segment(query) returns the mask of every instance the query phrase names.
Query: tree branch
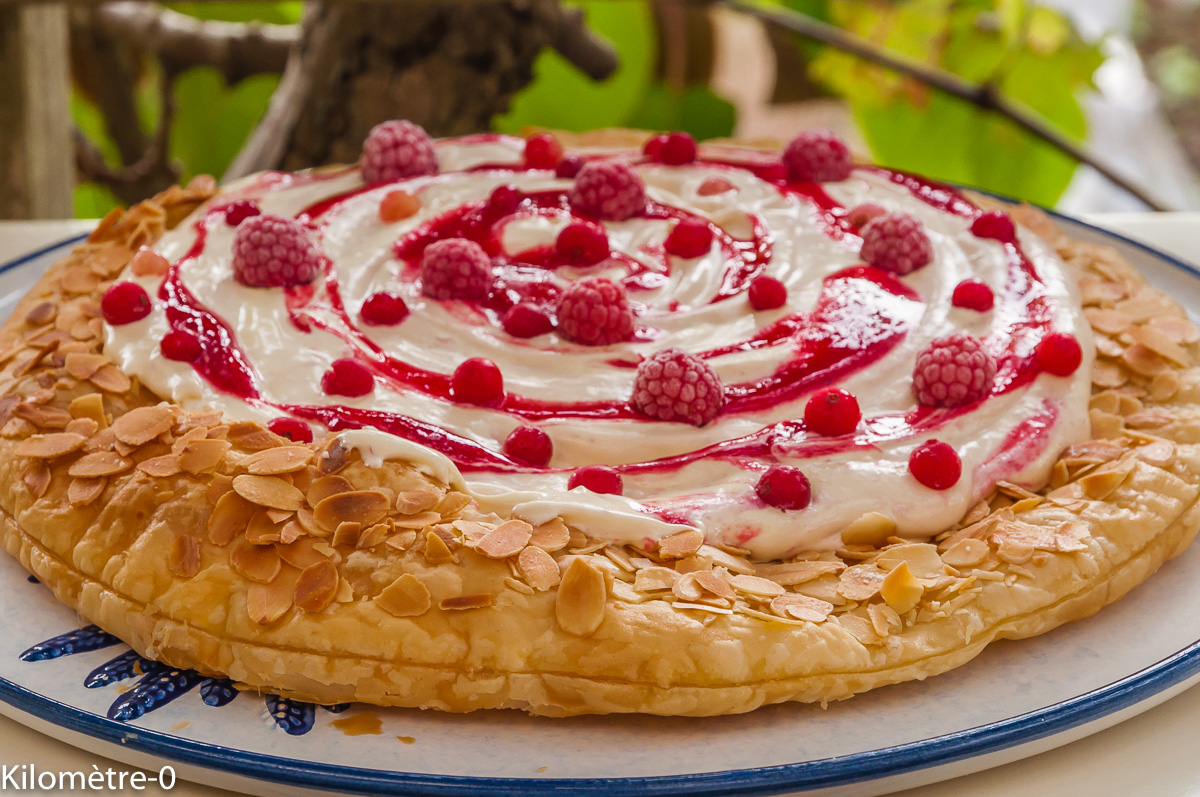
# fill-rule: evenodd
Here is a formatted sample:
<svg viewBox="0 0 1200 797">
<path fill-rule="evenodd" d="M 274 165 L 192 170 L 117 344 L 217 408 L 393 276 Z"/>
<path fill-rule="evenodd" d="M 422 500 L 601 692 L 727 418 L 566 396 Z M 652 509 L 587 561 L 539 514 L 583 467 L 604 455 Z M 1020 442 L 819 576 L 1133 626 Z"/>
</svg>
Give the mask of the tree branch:
<svg viewBox="0 0 1200 797">
<path fill-rule="evenodd" d="M 605 80 L 619 67 L 619 59 L 616 52 L 610 44 L 587 28 L 584 10 L 576 8 L 561 7 L 557 33 L 551 43 L 552 47 L 569 62 L 593 80 Z"/>
<path fill-rule="evenodd" d="M 1171 209 L 1142 187 L 1116 171 L 1086 147 L 1074 141 L 1050 125 L 1040 116 L 1025 106 L 1006 97 L 992 84 L 967 81 L 951 73 L 895 54 L 863 38 L 808 16 L 776 6 L 765 6 L 755 0 L 722 0 L 726 6 L 835 48 L 875 64 L 908 76 L 934 88 L 1004 117 L 1035 137 L 1062 151 L 1081 163 L 1089 165 L 1113 183 L 1157 212 Z"/>
<path fill-rule="evenodd" d="M 212 66 L 222 73 L 227 83 L 232 84 L 254 74 L 277 74 L 283 71 L 289 54 L 299 35 L 299 26 L 258 23 L 237 23 L 201 20 L 151 3 L 134 0 L 122 0 L 98 6 L 94 12 L 95 24 L 104 33 L 132 47 L 152 53 L 168 68 L 178 71 L 194 66 Z"/>
</svg>

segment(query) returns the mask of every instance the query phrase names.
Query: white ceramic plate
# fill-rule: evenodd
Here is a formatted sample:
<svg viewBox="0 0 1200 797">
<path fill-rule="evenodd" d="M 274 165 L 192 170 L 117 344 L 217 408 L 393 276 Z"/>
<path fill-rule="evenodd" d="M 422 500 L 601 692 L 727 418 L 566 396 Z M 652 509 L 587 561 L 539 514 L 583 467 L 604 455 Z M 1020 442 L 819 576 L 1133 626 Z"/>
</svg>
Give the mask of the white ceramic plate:
<svg viewBox="0 0 1200 797">
<path fill-rule="evenodd" d="M 211 707 L 234 693 L 225 685 L 173 670 L 134 676 L 102 686 L 84 687 L 90 673 L 107 665 L 112 677 L 132 672 L 128 648 L 94 631 L 45 645 L 42 660 L 23 661 L 20 654 L 39 643 L 84 625 L 7 556 L 0 559 L 0 712 L 48 734 L 109 757 L 154 769 L 167 760 L 187 779 L 264 795 L 293 794 L 296 786 L 332 793 L 429 795 L 490 794 L 546 794 L 662 795 L 815 793 L 870 795 L 945 779 L 1025 757 L 1082 737 L 1146 710 L 1200 679 L 1200 547 L 1194 547 L 1117 604 L 1092 617 L 1031 640 L 996 643 L 969 665 L 925 682 L 888 687 L 827 708 L 801 705 L 774 706 L 741 716 L 706 719 L 603 717 L 545 720 L 505 711 L 464 715 L 340 706 L 340 713 L 245 692 L 221 707 Z M 1069 233 L 1116 246 L 1156 283 L 1189 307 L 1200 308 L 1200 271 L 1162 253 L 1079 222 L 1063 219 Z M 7 314 L 47 266 L 78 238 L 0 266 L 0 319 Z M 379 734 L 350 736 L 330 723 L 363 714 L 355 726 L 379 719 Z M 116 709 L 135 715 L 139 706 L 151 711 L 125 722 L 107 718 Z"/>
</svg>

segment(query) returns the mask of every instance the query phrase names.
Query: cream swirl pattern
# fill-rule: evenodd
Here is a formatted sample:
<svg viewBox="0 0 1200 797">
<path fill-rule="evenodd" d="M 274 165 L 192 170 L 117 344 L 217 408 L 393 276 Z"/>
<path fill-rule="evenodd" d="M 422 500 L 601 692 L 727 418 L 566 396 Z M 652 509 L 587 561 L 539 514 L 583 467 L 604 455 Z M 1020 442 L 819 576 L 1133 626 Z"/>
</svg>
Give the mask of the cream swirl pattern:
<svg viewBox="0 0 1200 797">
<path fill-rule="evenodd" d="M 602 222 L 614 255 L 593 267 L 561 266 L 552 247 L 558 232 L 575 218 L 565 197 L 573 181 L 522 165 L 520 138 L 481 136 L 437 142 L 438 174 L 367 187 L 356 168 L 293 175 L 266 173 L 236 183 L 154 247 L 172 266 L 165 276 L 130 275 L 154 300 L 145 319 L 106 327 L 106 351 L 124 371 L 187 409 L 218 407 L 230 416 L 266 420 L 288 415 L 339 433 L 369 461 L 394 455 L 471 489 L 482 503 L 535 522 L 559 514 L 594 537 L 634 544 L 695 526 L 712 542 L 743 547 L 762 560 L 841 546 L 841 531 L 868 512 L 888 516 L 902 536 L 928 536 L 951 526 L 1000 479 L 1038 485 L 1064 447 L 1086 438 L 1092 342 L 1067 268 L 1045 243 L 1023 229 L 1012 242 L 976 237 L 969 229 L 980 211 L 951 189 L 880 169 L 857 167 L 845 181 L 788 183 L 775 156 L 731 147 L 702 147 L 699 161 L 677 167 L 646 161 L 637 152 L 586 150 L 579 155 L 632 162 L 648 189 L 646 211 L 624 221 Z M 248 288 L 232 279 L 233 234 L 222 208 L 241 200 L 310 226 L 324 256 L 324 275 L 309 285 L 283 289 Z M 522 340 L 505 333 L 499 318 L 517 300 L 551 307 L 566 285 L 585 276 L 606 276 L 625 286 L 636 316 L 632 340 L 608 346 L 581 346 L 550 333 Z M 668 346 L 702 357 L 725 384 L 725 405 L 717 419 L 701 427 L 648 420 L 628 405 L 638 361 Z M 918 406 L 911 389 L 915 357 L 933 339 L 960 330 L 981 338 L 999 365 L 992 389 L 984 401 L 953 410 Z M 868 202 L 919 218 L 933 245 L 934 263 L 900 278 L 862 264 L 847 210 Z M 421 294 L 418 263 L 426 246 L 449 236 L 477 240 L 493 258 L 496 288 L 484 301 L 435 300 Z M 856 395 L 864 419 L 850 435 L 823 437 L 804 428 L 804 404 L 815 390 L 835 383 Z M 492 360 L 503 375 L 505 398 L 495 407 L 456 402 L 448 384 L 456 365 L 475 356 Z M 812 503 L 787 512 L 764 504 L 753 490 L 761 474 L 775 462 L 799 467 L 811 483 Z M 963 476 L 946 491 L 924 488 L 907 469 L 911 451 L 934 437 L 955 448 Z M 1032 351 L 1052 330 L 1073 335 L 1083 347 L 1083 365 L 1068 377 L 1042 372 Z M 531 467 L 503 454 L 503 440 L 520 425 L 536 425 L 550 436 L 554 452 L 547 467 Z M 375 379 L 371 393 L 353 398 L 323 393 L 321 378 L 345 357 L 365 365 Z M 713 231 L 713 245 L 698 258 L 667 255 L 662 242 L 681 219 L 705 221 Z M 623 496 L 599 495 L 566 485 L 578 467 L 610 465 L 623 476 Z M 411 312 L 392 327 L 363 324 L 360 308 L 380 291 L 400 295 Z M 778 278 L 788 289 L 783 307 L 755 312 L 745 296 L 750 280 L 761 273 Z M 986 313 L 952 306 L 952 291 L 963 279 L 981 280 L 995 291 L 995 307 Z M 171 330 L 189 330 L 204 343 L 194 363 L 162 358 L 159 343 Z M 420 200 L 415 214 L 394 223 L 381 221 L 380 204 L 399 187 Z M 515 208 L 490 200 L 494 189 L 511 184 L 519 193 Z M 731 189 L 714 194 L 704 185 L 716 176 Z"/>
</svg>

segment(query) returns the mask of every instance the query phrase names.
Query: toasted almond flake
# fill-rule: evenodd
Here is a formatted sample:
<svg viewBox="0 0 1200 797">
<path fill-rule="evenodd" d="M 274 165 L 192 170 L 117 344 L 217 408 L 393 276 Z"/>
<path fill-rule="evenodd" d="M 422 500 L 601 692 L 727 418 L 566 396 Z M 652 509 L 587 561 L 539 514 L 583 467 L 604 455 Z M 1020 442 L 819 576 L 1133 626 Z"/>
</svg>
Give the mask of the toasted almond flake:
<svg viewBox="0 0 1200 797">
<path fill-rule="evenodd" d="M 407 516 L 399 516 L 393 518 L 394 525 L 399 528 L 419 529 L 438 522 L 444 518 L 435 511 L 427 511 L 417 515 Z"/>
<path fill-rule="evenodd" d="M 866 563 L 847 568 L 840 577 L 839 593 L 847 599 L 857 601 L 865 601 L 877 594 L 883 581 L 887 574 L 881 570 L 873 563 Z"/>
<path fill-rule="evenodd" d="M 107 481 L 103 476 L 98 478 L 75 478 L 68 485 L 67 496 L 70 503 L 75 506 L 85 506 L 91 503 L 99 497 L 105 488 Z"/>
<path fill-rule="evenodd" d="M 888 573 L 879 586 L 879 593 L 886 603 L 899 614 L 904 614 L 914 608 L 920 600 L 924 591 L 924 587 L 917 579 L 911 570 L 907 561 L 902 561 Z"/>
<path fill-rule="evenodd" d="M 34 307 L 26 314 L 25 323 L 31 326 L 41 326 L 54 321 L 58 313 L 58 307 L 56 303 L 52 301 L 43 301 Z"/>
<path fill-rule="evenodd" d="M 257 508 L 250 518 L 246 527 L 245 533 L 247 542 L 256 545 L 265 545 L 282 540 L 282 525 L 274 522 L 271 518 L 269 513 Z"/>
<path fill-rule="evenodd" d="M 273 623 L 285 615 L 293 606 L 295 589 L 301 572 L 293 568 L 287 568 L 270 584 L 251 583 L 247 588 L 246 603 L 247 613 L 251 620 L 261 625 Z"/>
<path fill-rule="evenodd" d="M 1067 553 L 1085 550 L 1089 547 L 1084 541 L 1091 536 L 1090 527 L 1083 523 L 1069 522 L 1059 527 L 1055 534 L 1055 544 L 1056 550 Z"/>
<path fill-rule="evenodd" d="M 285 510 L 269 509 L 265 511 L 265 513 L 272 523 L 281 523 L 289 519 L 293 516 L 293 512 Z"/>
<path fill-rule="evenodd" d="M 248 473 L 256 475 L 273 475 L 296 472 L 305 468 L 311 460 L 313 455 L 313 450 L 305 446 L 281 446 L 262 450 L 246 458 L 243 463 Z"/>
<path fill-rule="evenodd" d="M 249 580 L 257 583 L 268 584 L 278 576 L 282 567 L 282 560 L 273 545 L 254 545 L 244 540 L 237 543 L 230 552 L 230 563 L 234 570 Z"/>
<path fill-rule="evenodd" d="M 687 611 L 698 611 L 712 615 L 732 615 L 732 609 L 728 608 L 699 603 L 694 603 L 682 601 L 674 601 L 673 606 L 676 610 Z"/>
<path fill-rule="evenodd" d="M 357 544 L 362 528 L 361 523 L 347 521 L 340 524 L 333 533 L 332 538 L 332 543 L 336 546 L 348 546 L 353 547 Z"/>
<path fill-rule="evenodd" d="M 64 362 L 65 369 L 72 377 L 82 380 L 87 380 L 97 371 L 109 362 L 109 357 L 99 353 L 71 352 L 66 355 Z"/>
<path fill-rule="evenodd" d="M 449 518 L 459 513 L 472 503 L 472 499 L 469 495 L 459 492 L 450 491 L 446 493 L 439 502 L 435 508 L 438 515 L 444 518 Z"/>
<path fill-rule="evenodd" d="M 568 566 L 563 574 L 556 598 L 556 617 L 559 627 L 567 633 L 578 636 L 589 636 L 597 630 L 604 619 L 607 596 L 606 579 L 604 573 L 592 565 L 587 558 L 577 557 Z"/>
<path fill-rule="evenodd" d="M 868 615 L 875 632 L 883 638 L 902 629 L 902 624 L 899 614 L 887 604 L 871 604 L 868 608 Z"/>
<path fill-rule="evenodd" d="M 120 473 L 134 466 L 132 461 L 119 456 L 113 452 L 102 451 L 85 455 L 71 464 L 68 470 L 68 474 L 74 477 L 90 478 L 101 477 Z"/>
<path fill-rule="evenodd" d="M 440 601 L 439 606 L 443 611 L 463 611 L 491 607 L 493 600 L 491 593 L 476 593 L 447 598 Z"/>
<path fill-rule="evenodd" d="M 223 546 L 228 544 L 239 534 L 245 530 L 251 518 L 257 510 L 257 506 L 246 500 L 235 492 L 229 490 L 217 500 L 209 520 L 208 529 L 209 539 L 214 545 Z"/>
<path fill-rule="evenodd" d="M 322 561 L 310 565 L 302 571 L 296 585 L 293 599 L 296 606 L 304 611 L 313 613 L 322 611 L 332 603 L 338 592 L 339 576 L 336 566 L 331 561 Z"/>
<path fill-rule="evenodd" d="M 99 431 L 99 425 L 95 420 L 88 418 L 74 418 L 65 425 L 64 431 L 77 434 L 89 438 Z"/>
<path fill-rule="evenodd" d="M 841 537 L 845 544 L 860 544 L 874 546 L 881 545 L 889 536 L 895 532 L 896 524 L 892 518 L 877 512 L 870 512 L 863 515 L 853 522 L 842 531 Z"/>
<path fill-rule="evenodd" d="M 675 581 L 671 588 L 673 595 L 680 600 L 689 601 L 699 600 L 704 595 L 704 589 L 697 579 L 697 572 L 690 572 L 682 575 Z"/>
<path fill-rule="evenodd" d="M 834 608 L 833 604 L 826 601 L 799 594 L 786 594 L 774 598 L 771 603 L 772 610 L 782 616 L 812 623 L 821 623 L 827 618 Z"/>
<path fill-rule="evenodd" d="M 108 425 L 103 405 L 103 399 L 100 393 L 90 393 L 76 398 L 71 401 L 68 408 L 71 415 L 76 418 L 89 418 L 95 421 L 102 429 Z"/>
<path fill-rule="evenodd" d="M 1139 375 L 1146 377 L 1151 377 L 1169 367 L 1166 359 L 1151 349 L 1140 343 L 1136 343 L 1127 347 L 1119 360 L 1130 370 Z"/>
<path fill-rule="evenodd" d="M 1030 560 L 1034 553 L 1035 547 L 1029 543 L 1008 539 L 1002 539 L 997 546 L 997 555 L 1001 560 L 1010 564 L 1021 564 Z"/>
<path fill-rule="evenodd" d="M 387 612 L 397 617 L 413 617 L 423 615 L 430 609 L 432 602 L 430 591 L 422 581 L 414 575 L 406 573 L 402 575 L 385 588 L 375 597 L 374 602 Z"/>
<path fill-rule="evenodd" d="M 682 558 L 695 554 L 704 542 L 703 534 L 696 529 L 688 529 L 659 540 L 658 554 L 665 558 Z"/>
<path fill-rule="evenodd" d="M 566 547 L 570 539 L 570 533 L 564 521 L 557 517 L 549 521 L 533 527 L 530 544 L 542 549 L 547 552 L 555 552 Z"/>
<path fill-rule="evenodd" d="M 1177 371 L 1173 370 L 1165 370 L 1154 377 L 1148 387 L 1150 398 L 1156 401 L 1164 402 L 1174 397 L 1182 387 L 1182 382 Z"/>
<path fill-rule="evenodd" d="M 233 478 L 233 489 L 245 499 L 261 506 L 292 511 L 299 510 L 305 496 L 290 483 L 277 476 L 262 476 L 243 474 Z M 336 524 L 329 529 L 335 528 Z"/>
<path fill-rule="evenodd" d="M 1133 461 L 1110 463 L 1080 478 L 1077 482 L 1083 490 L 1085 496 L 1094 500 L 1104 500 L 1114 492 L 1128 477 L 1132 471 Z"/>
<path fill-rule="evenodd" d="M 938 554 L 936 546 L 926 543 L 909 543 L 890 547 L 882 552 L 877 558 L 876 563 L 886 570 L 890 570 L 902 563 L 907 563 L 913 574 L 918 578 L 935 578 L 944 575 L 944 569 L 942 559 Z"/>
<path fill-rule="evenodd" d="M 488 558 L 497 559 L 503 559 L 516 555 L 522 551 L 531 539 L 532 533 L 532 526 L 524 521 L 513 519 L 502 523 L 479 540 L 476 545 L 476 550 Z"/>
<path fill-rule="evenodd" d="M 1089 414 L 1091 437 L 1098 439 L 1114 439 L 1120 436 L 1125 424 L 1124 420 L 1121 416 L 1096 409 L 1090 409 Z"/>
<path fill-rule="evenodd" d="M 467 520 L 459 519 L 450 524 L 462 534 L 464 539 L 468 544 L 473 545 L 477 543 L 497 527 L 493 524 L 489 524 Z"/>
<path fill-rule="evenodd" d="M 371 549 L 382 544 L 387 540 L 392 528 L 391 523 L 385 522 L 375 524 L 362 531 L 359 536 L 355 544 L 355 548 L 366 550 Z"/>
<path fill-rule="evenodd" d="M 321 500 L 313 509 L 314 518 L 321 527 L 333 532 L 343 522 L 354 522 L 367 527 L 385 518 L 391 505 L 391 498 L 380 490 L 356 490 L 356 491 L 337 493 Z M 300 493 L 296 490 L 298 508 Z"/>
<path fill-rule="evenodd" d="M 25 469 L 22 474 L 22 481 L 34 499 L 41 498 L 47 490 L 51 480 L 51 471 L 44 461 L 34 460 Z"/>
<path fill-rule="evenodd" d="M 1138 447 L 1133 451 L 1136 457 L 1149 464 L 1164 467 L 1170 464 L 1174 459 L 1176 448 L 1174 443 L 1165 439 L 1154 439 L 1146 444 Z"/>
<path fill-rule="evenodd" d="M 771 598 L 785 594 L 786 590 L 776 582 L 756 576 L 740 574 L 733 577 L 731 581 L 733 587 L 739 592 L 759 598 Z"/>
<path fill-rule="evenodd" d="M 389 536 L 386 541 L 387 545 L 398 550 L 408 550 L 415 542 L 417 534 L 416 530 L 403 530 Z"/>
<path fill-rule="evenodd" d="M 294 519 L 284 523 L 279 533 L 279 541 L 285 545 L 294 542 L 304 535 L 304 528 Z"/>
<path fill-rule="evenodd" d="M 966 567 L 978 565 L 985 559 L 990 549 L 986 542 L 978 539 L 962 538 L 953 543 L 941 556 L 943 562 L 954 567 Z"/>
<path fill-rule="evenodd" d="M 1144 326 L 1132 327 L 1128 332 L 1137 342 L 1169 361 L 1181 367 L 1189 367 L 1192 363 L 1192 359 L 1186 350 L 1165 334 L 1151 326 Z"/>
<path fill-rule="evenodd" d="M 401 492 L 396 496 L 395 508 L 398 513 L 408 515 L 415 515 L 433 509 L 442 498 L 442 491 L 430 484 L 422 487 Z"/>
<path fill-rule="evenodd" d="M 54 459 L 73 452 L 82 447 L 86 439 L 80 435 L 66 432 L 61 432 L 42 435 L 34 435 L 21 441 L 16 447 L 15 452 L 18 456 L 28 457 L 38 459 Z"/>
<path fill-rule="evenodd" d="M 25 403 L 17 406 L 13 412 L 14 416 L 29 421 L 39 427 L 46 429 L 65 429 L 73 418 L 67 410 L 55 407 L 36 404 Z"/>
<path fill-rule="evenodd" d="M 1127 314 L 1115 309 L 1088 308 L 1085 312 L 1085 316 L 1092 327 L 1099 332 L 1110 335 L 1118 335 L 1131 326 L 1132 320 Z"/>
<path fill-rule="evenodd" d="M 650 566 L 636 571 L 634 583 L 634 589 L 640 592 L 651 592 L 672 590 L 675 584 L 682 577 L 678 572 L 670 568 L 655 566 Z"/>
<path fill-rule="evenodd" d="M 217 439 L 202 439 L 191 441 L 185 444 L 177 455 L 180 468 L 193 475 L 198 475 L 205 472 L 210 472 L 218 467 L 231 447 L 228 441 Z"/>
<path fill-rule="evenodd" d="M 323 500 L 337 494 L 355 491 L 353 485 L 344 477 L 337 475 L 329 475 L 316 478 L 307 489 L 306 500 L 310 507 L 314 507 Z"/>
<path fill-rule="evenodd" d="M 1174 343 L 1181 344 L 1191 344 L 1200 341 L 1200 328 L 1185 318 L 1165 316 L 1156 316 L 1147 322 L 1148 326 L 1165 336 Z"/>
<path fill-rule="evenodd" d="M 1092 383 L 1099 388 L 1116 388 L 1128 382 L 1128 373 L 1115 363 L 1103 361 L 1095 361 L 1092 368 Z"/>
<path fill-rule="evenodd" d="M 444 540 L 434 531 L 430 531 L 426 536 L 426 545 L 424 555 L 426 561 L 431 564 L 443 564 L 455 561 L 454 556 Z"/>
<path fill-rule="evenodd" d="M 695 555 L 710 562 L 715 567 L 724 567 L 734 573 L 743 574 L 753 574 L 755 570 L 754 566 L 742 555 L 736 555 L 715 546 L 704 544 Z"/>
<path fill-rule="evenodd" d="M 189 535 L 175 537 L 168 560 L 168 565 L 171 572 L 175 575 L 182 578 L 193 578 L 200 570 L 200 548 L 198 539 Z"/>
<path fill-rule="evenodd" d="M 272 433 L 258 423 L 246 421 L 229 424 L 227 432 L 227 439 L 234 445 L 245 450 L 255 451 L 275 447 L 287 442 L 282 438 Z"/>
<path fill-rule="evenodd" d="M 170 409 L 164 406 L 136 407 L 115 420 L 112 426 L 117 439 L 129 445 L 140 446 L 154 439 L 171 429 L 174 423 L 174 417 Z"/>
<path fill-rule="evenodd" d="M 824 574 L 831 573 L 839 573 L 845 569 L 845 565 L 841 562 L 821 561 L 799 561 L 795 562 L 757 567 L 756 574 L 785 586 L 794 586 L 817 578 Z"/>
<path fill-rule="evenodd" d="M 708 592 L 724 600 L 734 601 L 736 594 L 731 584 L 714 571 L 696 571 L 695 576 L 696 582 Z"/>
<path fill-rule="evenodd" d="M 317 548 L 320 540 L 309 537 L 303 537 L 291 543 L 276 543 L 275 547 L 283 561 L 301 571 L 315 564 L 325 561 L 330 557 Z"/>
<path fill-rule="evenodd" d="M 561 577 L 558 565 L 550 555 L 543 549 L 530 545 L 521 551 L 517 559 L 517 567 L 522 577 L 534 590 L 545 591 L 561 582 Z"/>
</svg>

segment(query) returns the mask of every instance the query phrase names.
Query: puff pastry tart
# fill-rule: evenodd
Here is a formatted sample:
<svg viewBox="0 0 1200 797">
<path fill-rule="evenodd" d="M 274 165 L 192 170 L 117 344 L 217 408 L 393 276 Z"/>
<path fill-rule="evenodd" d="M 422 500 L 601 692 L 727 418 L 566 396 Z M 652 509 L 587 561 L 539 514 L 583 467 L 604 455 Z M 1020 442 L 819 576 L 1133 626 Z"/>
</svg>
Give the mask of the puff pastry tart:
<svg viewBox="0 0 1200 797">
<path fill-rule="evenodd" d="M 827 133 L 805 132 L 780 152 L 612 130 L 574 138 L 479 136 L 433 142 L 418 126 L 391 121 L 372 130 L 358 166 L 252 176 L 219 189 L 203 179 L 112 216 L 36 285 L 1 331 L 0 525 L 9 551 L 69 605 L 146 656 L 300 699 L 465 711 L 506 706 L 544 715 L 620 712 L 715 716 L 782 701 L 827 701 L 960 666 L 993 640 L 1038 634 L 1115 601 L 1188 545 L 1200 522 L 1200 376 L 1193 364 L 1200 334 L 1180 309 L 1110 250 L 1069 239 L 1031 208 L 1004 208 L 909 175 L 851 163 L 845 145 Z"/>
</svg>

